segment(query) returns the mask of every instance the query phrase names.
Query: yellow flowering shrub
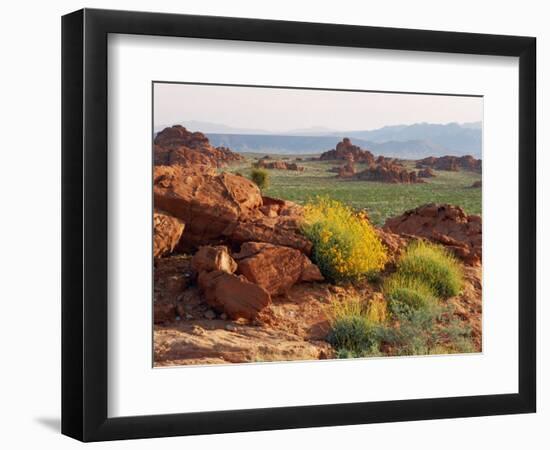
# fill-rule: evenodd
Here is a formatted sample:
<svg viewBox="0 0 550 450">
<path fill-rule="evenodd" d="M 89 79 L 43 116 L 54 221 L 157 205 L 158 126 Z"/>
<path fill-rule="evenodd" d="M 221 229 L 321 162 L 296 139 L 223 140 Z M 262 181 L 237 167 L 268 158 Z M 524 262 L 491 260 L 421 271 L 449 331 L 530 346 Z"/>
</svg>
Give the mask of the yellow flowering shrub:
<svg viewBox="0 0 550 450">
<path fill-rule="evenodd" d="M 313 258 L 325 277 L 333 281 L 350 280 L 358 280 L 382 270 L 387 261 L 386 251 L 376 233 L 374 228 L 362 214 L 354 212 L 353 209 L 337 201 L 324 197 L 319 197 L 305 206 L 305 219 L 303 227 L 303 233 L 313 244 Z"/>
</svg>

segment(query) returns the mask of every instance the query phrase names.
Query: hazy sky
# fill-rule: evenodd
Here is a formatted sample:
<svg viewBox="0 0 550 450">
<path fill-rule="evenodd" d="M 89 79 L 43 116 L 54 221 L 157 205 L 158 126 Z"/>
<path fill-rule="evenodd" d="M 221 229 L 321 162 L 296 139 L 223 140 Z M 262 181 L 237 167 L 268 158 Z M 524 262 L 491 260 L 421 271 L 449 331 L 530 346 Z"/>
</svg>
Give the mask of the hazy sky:
<svg viewBox="0 0 550 450">
<path fill-rule="evenodd" d="M 257 129 L 276 132 L 316 127 L 324 127 L 334 130 L 367 130 L 389 125 L 410 124 L 419 122 L 440 123 L 481 121 L 483 113 L 483 99 L 478 97 L 352 92 L 245 87 L 196 85 L 156 83 L 154 87 L 154 122 L 155 128 L 192 121 L 209 122 L 237 128 Z"/>
</svg>

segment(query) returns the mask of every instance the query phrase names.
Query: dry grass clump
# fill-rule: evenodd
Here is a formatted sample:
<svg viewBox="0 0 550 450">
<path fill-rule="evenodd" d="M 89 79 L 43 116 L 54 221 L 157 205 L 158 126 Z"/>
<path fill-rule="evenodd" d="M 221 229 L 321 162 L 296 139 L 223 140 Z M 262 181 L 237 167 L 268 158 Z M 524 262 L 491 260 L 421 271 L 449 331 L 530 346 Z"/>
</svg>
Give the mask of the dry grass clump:
<svg viewBox="0 0 550 450">
<path fill-rule="evenodd" d="M 384 299 L 374 299 L 367 303 L 354 295 L 340 301 L 332 300 L 327 309 L 327 314 L 331 328 L 328 340 L 337 351 L 337 355 L 341 358 L 375 356 L 380 354 L 380 350 L 382 331 L 386 318 L 386 304 Z"/>
<path fill-rule="evenodd" d="M 442 298 L 447 298 L 459 294 L 462 288 L 463 280 L 463 275 L 461 267 L 458 261 L 443 247 L 423 241 L 418 240 L 410 244 L 397 263 L 397 272 L 400 280 L 414 280 L 414 283 L 422 283 L 428 286 L 432 290 L 434 294 Z"/>
</svg>

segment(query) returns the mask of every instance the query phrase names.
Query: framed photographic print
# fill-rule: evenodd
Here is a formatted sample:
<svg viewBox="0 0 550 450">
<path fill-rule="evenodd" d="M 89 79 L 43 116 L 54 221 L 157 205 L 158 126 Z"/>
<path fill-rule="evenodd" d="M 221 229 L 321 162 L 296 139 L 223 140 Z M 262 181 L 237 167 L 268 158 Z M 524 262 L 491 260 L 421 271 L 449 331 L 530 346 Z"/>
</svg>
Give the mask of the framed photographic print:
<svg viewBox="0 0 550 450">
<path fill-rule="evenodd" d="M 84 441 L 107 440 L 535 412 L 536 397 L 535 178 L 536 169 L 535 38 L 231 18 L 84 9 L 62 17 L 63 188 L 62 433 Z"/>
</svg>

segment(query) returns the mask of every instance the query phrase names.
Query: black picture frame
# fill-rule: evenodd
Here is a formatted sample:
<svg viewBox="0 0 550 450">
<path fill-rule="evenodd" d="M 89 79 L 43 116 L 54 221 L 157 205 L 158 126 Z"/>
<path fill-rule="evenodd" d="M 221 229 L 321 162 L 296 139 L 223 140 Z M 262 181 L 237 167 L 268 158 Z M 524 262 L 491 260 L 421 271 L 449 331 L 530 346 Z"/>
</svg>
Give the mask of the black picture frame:
<svg viewBox="0 0 550 450">
<path fill-rule="evenodd" d="M 92 441 L 342 425 L 536 412 L 536 38 L 527 37 L 402 29 L 234 18 L 84 9 L 62 17 L 62 433 L 83 441 Z M 512 56 L 519 57 L 519 293 L 519 380 L 518 393 L 474 396 L 272 408 L 107 418 L 108 383 L 107 376 L 107 236 L 107 37 L 109 33 L 200 38 L 453 53 Z"/>
</svg>

